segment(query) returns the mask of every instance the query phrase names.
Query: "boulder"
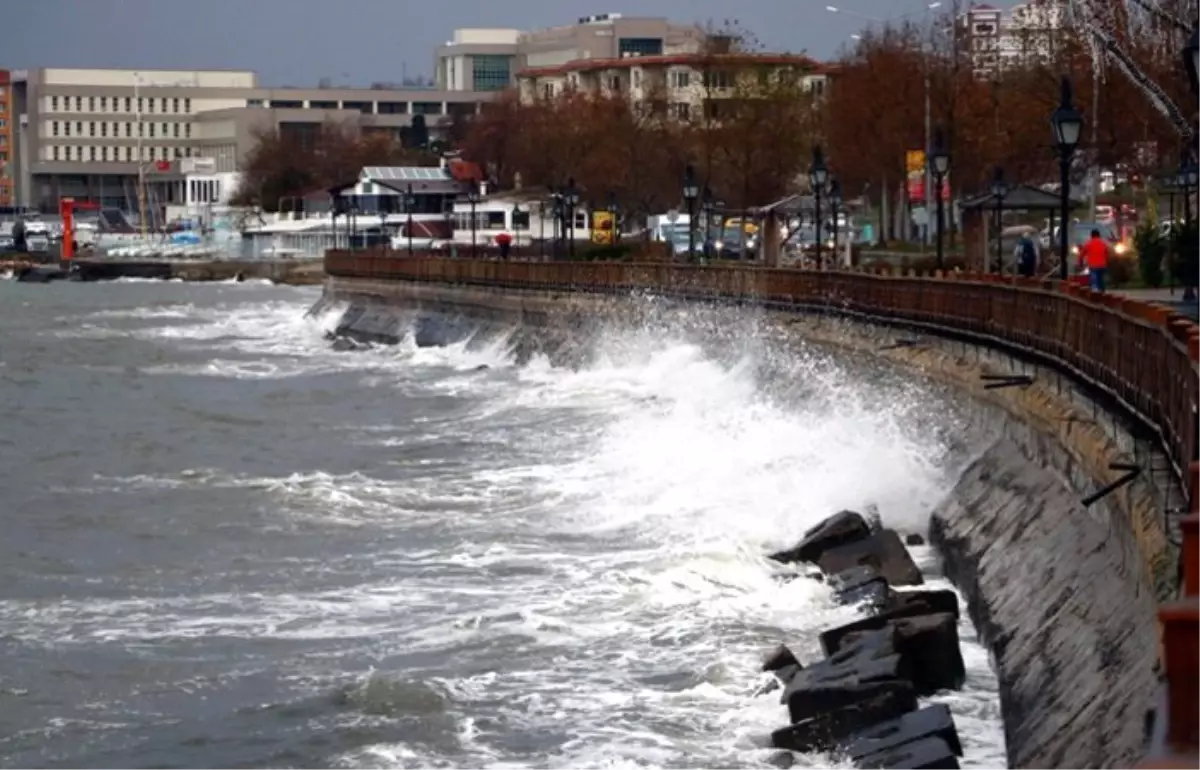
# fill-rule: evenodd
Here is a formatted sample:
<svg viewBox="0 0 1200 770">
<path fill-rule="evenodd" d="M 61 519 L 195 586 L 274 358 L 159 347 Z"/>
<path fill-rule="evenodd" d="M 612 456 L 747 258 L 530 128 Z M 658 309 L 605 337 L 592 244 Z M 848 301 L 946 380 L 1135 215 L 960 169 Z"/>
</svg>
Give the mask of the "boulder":
<svg viewBox="0 0 1200 770">
<path fill-rule="evenodd" d="M 795 677 L 799 673 L 804 669 L 797 662 L 796 664 L 786 665 L 774 671 L 774 674 L 777 681 L 785 685 L 789 684 Z"/>
<path fill-rule="evenodd" d="M 943 739 L 935 737 L 930 737 L 862 757 L 855 762 L 856 766 L 862 768 L 888 768 L 900 770 L 917 769 L 936 769 L 945 768 L 956 770 L 960 767 L 956 756 Z"/>
<path fill-rule="evenodd" d="M 900 746 L 930 737 L 941 738 L 955 755 L 963 756 L 963 749 L 950 710 L 945 704 L 935 704 L 856 731 L 843 742 L 845 752 L 853 762 L 869 755 L 892 750 Z"/>
<path fill-rule="evenodd" d="M 850 736 L 881 722 L 889 722 L 917 708 L 916 696 L 911 689 L 890 688 L 880 690 L 862 699 L 824 713 L 812 718 L 774 731 L 771 736 L 772 746 L 802 752 L 825 751 L 831 750 Z"/>
<path fill-rule="evenodd" d="M 761 671 L 776 671 L 786 666 L 796 665 L 799 666 L 799 662 L 791 651 L 784 645 L 779 645 L 764 661 Z"/>
<path fill-rule="evenodd" d="M 956 618 L 947 612 L 937 614 L 897 619 L 890 622 L 896 629 L 894 644 L 897 651 L 903 659 L 905 671 L 909 674 L 916 690 L 919 695 L 928 695 L 943 689 L 960 689 L 965 681 L 965 667 L 958 635 Z"/>
<path fill-rule="evenodd" d="M 767 760 L 767 763 L 782 770 L 787 770 L 794 765 L 794 757 L 789 751 L 782 751 L 771 755 Z"/>
<path fill-rule="evenodd" d="M 928 614 L 947 612 L 959 617 L 959 607 L 958 598 L 955 591 L 943 589 L 941 590 L 891 591 L 883 608 L 884 612 L 899 610 L 916 606 L 922 606 L 928 608 Z"/>
<path fill-rule="evenodd" d="M 795 723 L 812 718 L 824 712 L 857 702 L 894 686 L 915 692 L 912 683 L 903 676 L 899 654 L 875 658 L 857 658 L 850 662 L 839 666 L 814 666 L 796 675 L 784 690 L 781 700 L 788 708 L 791 723 Z"/>
<path fill-rule="evenodd" d="M 829 575 L 859 566 L 871 566 L 891 585 L 918 585 L 923 583 L 923 578 L 918 567 L 894 530 L 885 529 L 866 538 L 825 550 L 820 555 L 816 563 Z"/>
<path fill-rule="evenodd" d="M 839 650 L 845 637 L 854 632 L 880 630 L 889 625 L 890 621 L 902 618 L 926 615 L 937 614 L 929 605 L 921 602 L 913 602 L 893 609 L 889 609 L 876 615 L 868 616 L 844 625 L 827 630 L 819 635 L 822 649 L 828 657 Z"/>
<path fill-rule="evenodd" d="M 828 550 L 868 538 L 871 533 L 866 521 L 858 512 L 845 510 L 831 516 L 805 532 L 800 542 L 792 548 L 771 554 L 770 559 L 785 563 L 804 562 L 815 563 Z"/>
<path fill-rule="evenodd" d="M 828 582 L 835 593 L 835 599 L 842 604 L 866 604 L 876 609 L 882 608 L 888 600 L 889 590 L 887 582 L 870 566 L 860 566 L 831 575 Z"/>
<path fill-rule="evenodd" d="M 917 533 L 908 533 L 904 539 L 904 543 L 908 546 L 920 546 L 925 545 L 925 538 L 921 535 Z"/>
</svg>

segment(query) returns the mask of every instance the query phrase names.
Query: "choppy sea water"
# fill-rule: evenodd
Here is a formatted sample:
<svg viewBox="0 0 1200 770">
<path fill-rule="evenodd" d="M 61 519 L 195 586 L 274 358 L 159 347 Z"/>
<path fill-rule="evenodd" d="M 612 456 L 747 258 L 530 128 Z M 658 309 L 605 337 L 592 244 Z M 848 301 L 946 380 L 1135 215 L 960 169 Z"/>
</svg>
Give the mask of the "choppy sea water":
<svg viewBox="0 0 1200 770">
<path fill-rule="evenodd" d="M 817 632 L 854 617 L 854 609 L 834 606 L 827 589 L 763 558 L 836 509 L 874 504 L 890 525 L 919 530 L 966 458 L 944 439 L 956 419 L 942 392 L 826 356 L 770 350 L 742 331 L 716 352 L 685 332 L 614 331 L 581 368 L 561 368 L 539 359 L 517 366 L 504 334 L 444 348 L 396 347 L 337 353 L 322 336 L 337 317 L 305 318 L 318 290 L 264 286 L 133 282 L 31 286 L 0 281 L 0 485 L 5 495 L 0 551 L 0 766 L 734 767 L 767 765 L 764 737 L 787 720 L 777 696 L 759 696 L 761 654 L 782 640 L 808 659 L 818 655 Z M 950 703 L 966 748 L 963 766 L 1001 767 L 1005 760 L 996 683 L 985 651 L 963 619 L 966 690 L 933 698 Z M 917 548 L 922 565 L 936 575 L 935 555 Z"/>
</svg>

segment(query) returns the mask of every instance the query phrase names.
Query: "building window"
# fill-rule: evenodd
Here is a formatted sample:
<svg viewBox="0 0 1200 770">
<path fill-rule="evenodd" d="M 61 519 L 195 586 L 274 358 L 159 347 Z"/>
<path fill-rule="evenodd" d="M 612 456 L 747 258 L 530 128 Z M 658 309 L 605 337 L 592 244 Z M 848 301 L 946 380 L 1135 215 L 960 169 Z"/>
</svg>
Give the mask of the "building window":
<svg viewBox="0 0 1200 770">
<path fill-rule="evenodd" d="M 542 92 L 543 98 L 548 99 L 553 99 L 555 94 L 554 83 L 545 83 L 542 87 Z"/>
<path fill-rule="evenodd" d="M 272 100 L 271 107 L 275 109 L 303 109 L 303 102 L 299 100 Z"/>
<path fill-rule="evenodd" d="M 664 41 L 660 38 L 620 38 L 618 45 L 619 57 L 624 58 L 630 56 L 658 56 L 663 54 Z"/>
<path fill-rule="evenodd" d="M 125 137 L 132 137 L 132 132 L 133 124 L 128 122 L 125 125 Z"/>
<path fill-rule="evenodd" d="M 69 121 L 63 123 L 64 135 L 68 137 L 71 136 L 71 124 Z"/>
<path fill-rule="evenodd" d="M 57 96 L 52 96 L 50 100 L 51 107 L 51 111 L 57 112 L 59 109 L 59 100 Z"/>
<path fill-rule="evenodd" d="M 108 133 L 108 122 L 100 122 L 100 133 L 102 137 L 107 137 Z"/>
<path fill-rule="evenodd" d="M 189 124 L 185 124 L 184 128 L 185 134 L 185 138 L 191 138 L 192 132 L 192 127 L 190 123 Z"/>
<path fill-rule="evenodd" d="M 89 149 L 89 160 L 94 162 L 96 159 L 96 147 L 92 145 Z"/>
<path fill-rule="evenodd" d="M 96 136 L 96 123 L 89 120 L 88 126 L 89 132 L 89 136 L 94 137 Z"/>
<path fill-rule="evenodd" d="M 733 79 L 730 72 L 723 70 L 716 70 L 703 73 L 703 83 L 706 88 L 719 89 L 724 89 L 732 87 L 733 83 Z"/>
<path fill-rule="evenodd" d="M 671 104 L 671 112 L 674 117 L 681 120 L 688 120 L 690 117 L 690 104 L 685 102 L 680 102 Z"/>
<path fill-rule="evenodd" d="M 125 150 L 125 161 L 130 163 L 133 159 L 133 148 L 126 145 Z"/>
<path fill-rule="evenodd" d="M 179 113 L 180 109 L 180 101 L 177 97 L 172 100 L 172 111 L 175 113 Z"/>
<path fill-rule="evenodd" d="M 100 97 L 100 109 L 102 112 L 106 112 L 108 108 L 108 101 L 107 97 Z"/>
<path fill-rule="evenodd" d="M 52 146 L 52 158 L 55 162 L 60 160 L 60 150 L 59 146 Z"/>
<path fill-rule="evenodd" d="M 173 134 L 174 138 L 180 138 L 180 124 L 176 123 L 173 126 Z"/>
<path fill-rule="evenodd" d="M 82 121 L 77 121 L 75 125 L 76 135 L 81 137 L 83 134 L 83 125 Z"/>
<path fill-rule="evenodd" d="M 607 88 L 612 91 L 616 92 L 621 90 L 621 80 L 619 75 L 611 75 L 606 78 L 607 82 Z"/>
<path fill-rule="evenodd" d="M 109 160 L 108 156 L 109 152 L 109 147 L 105 146 L 101 148 L 101 160 L 105 162 Z"/>
<path fill-rule="evenodd" d="M 178 147 L 174 147 L 174 158 L 178 159 L 183 157 L 182 149 Z"/>
<path fill-rule="evenodd" d="M 59 121 L 52 121 L 52 136 L 59 137 L 60 130 L 60 126 Z"/>
<path fill-rule="evenodd" d="M 192 109 L 191 104 L 191 98 L 184 98 L 184 113 L 190 114 Z"/>
<path fill-rule="evenodd" d="M 132 112 L 132 97 L 124 97 L 124 111 L 128 113 L 128 112 Z"/>
<path fill-rule="evenodd" d="M 512 56 L 490 54 L 486 55 L 480 54 L 472 57 L 473 91 L 500 91 L 510 87 L 512 78 Z"/>
<path fill-rule="evenodd" d="M 354 102 L 348 101 L 343 103 L 342 108 L 346 110 L 350 110 L 357 111 L 363 114 L 374 114 L 374 102 Z"/>
<path fill-rule="evenodd" d="M 247 99 L 247 107 L 252 107 L 256 108 L 264 106 L 263 100 L 259 99 Z"/>
<path fill-rule="evenodd" d="M 442 115 L 442 103 L 438 102 L 415 102 L 412 104 L 413 114 L 430 115 Z"/>
<path fill-rule="evenodd" d="M 75 111 L 79 112 L 83 111 L 83 97 L 75 97 Z"/>
<path fill-rule="evenodd" d="M 155 137 L 155 123 L 148 123 L 148 137 L 153 138 Z"/>
<path fill-rule="evenodd" d="M 408 110 L 408 106 L 406 102 L 381 102 L 377 104 L 378 114 L 406 114 Z"/>
</svg>

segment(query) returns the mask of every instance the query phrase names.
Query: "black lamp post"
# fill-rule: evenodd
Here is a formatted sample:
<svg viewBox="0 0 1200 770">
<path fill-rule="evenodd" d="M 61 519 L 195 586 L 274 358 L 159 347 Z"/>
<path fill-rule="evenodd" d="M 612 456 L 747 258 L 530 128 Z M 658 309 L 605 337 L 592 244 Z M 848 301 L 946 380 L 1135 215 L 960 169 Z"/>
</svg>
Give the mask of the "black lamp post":
<svg viewBox="0 0 1200 770">
<path fill-rule="evenodd" d="M 838 261 L 839 249 L 839 213 L 842 202 L 840 184 L 836 178 L 829 180 L 828 189 L 828 197 L 831 210 L 832 244 L 832 264 L 836 266 Z"/>
<path fill-rule="evenodd" d="M 545 232 L 546 208 L 545 201 L 539 201 L 539 257 L 544 262 L 546 255 L 545 250 L 546 245 Z"/>
<path fill-rule="evenodd" d="M 1194 95 L 1200 92 L 1200 83 L 1198 83 L 1198 68 L 1200 57 L 1200 23 L 1194 23 L 1189 40 L 1182 52 L 1185 68 L 1188 74 L 1190 86 Z"/>
<path fill-rule="evenodd" d="M 1072 105 L 1072 87 L 1069 79 L 1063 75 L 1060 86 L 1060 104 L 1053 113 L 1051 120 L 1059 156 L 1060 168 L 1060 280 L 1066 281 L 1068 277 L 1068 263 L 1070 243 L 1070 184 L 1069 173 L 1071 160 L 1079 141 L 1083 123 L 1083 115 Z"/>
<path fill-rule="evenodd" d="M 520 249 L 520 216 L 526 213 L 520 206 L 519 204 L 514 204 L 512 211 L 513 232 L 514 234 L 513 245 Z"/>
<path fill-rule="evenodd" d="M 687 207 L 689 219 L 688 226 L 689 231 L 688 235 L 689 245 L 688 249 L 689 261 L 694 261 L 695 255 L 695 206 L 698 194 L 698 189 L 693 165 L 689 163 L 685 168 L 685 172 L 682 192 Z"/>
<path fill-rule="evenodd" d="M 472 182 L 472 186 L 467 195 L 470 204 L 471 226 L 471 259 L 477 258 L 477 221 L 476 210 L 477 206 L 480 201 L 480 197 Z"/>
<path fill-rule="evenodd" d="M 408 184 L 403 197 L 407 221 L 406 223 L 408 254 L 410 258 L 414 256 L 413 241 L 413 209 L 415 205 L 415 198 L 411 184 Z"/>
<path fill-rule="evenodd" d="M 616 191 L 610 190 L 608 194 L 608 206 L 612 224 L 612 243 L 615 247 L 620 241 L 620 213 Z"/>
<path fill-rule="evenodd" d="M 712 241 L 712 222 L 714 215 L 714 202 L 711 190 L 708 185 L 705 185 L 702 193 L 702 203 L 701 207 L 704 219 L 704 231 L 705 237 L 703 247 L 703 253 L 706 260 L 714 255 L 710 254 L 710 244 Z"/>
<path fill-rule="evenodd" d="M 994 170 L 990 190 L 991 194 L 996 200 L 994 221 L 995 227 L 995 260 L 997 271 L 1002 273 L 1002 239 L 1001 235 L 1002 225 L 1002 214 L 1003 202 L 1009 191 L 1009 187 L 1004 178 L 1003 169 L 997 166 Z"/>
<path fill-rule="evenodd" d="M 568 178 L 567 186 L 564 192 L 565 213 L 568 224 L 568 255 L 573 258 L 575 253 L 574 235 L 575 215 L 575 209 L 579 201 L 579 192 L 576 187 L 574 177 Z"/>
<path fill-rule="evenodd" d="M 816 261 L 816 265 L 819 270 L 822 265 L 821 235 L 822 225 L 821 207 L 822 193 L 828 178 L 828 171 L 820 145 L 813 147 L 812 156 L 813 160 L 809 171 L 811 188 L 814 196 L 814 213 Z"/>
<path fill-rule="evenodd" d="M 566 223 L 564 198 L 561 192 L 555 191 L 553 194 L 552 211 L 554 226 L 553 240 L 554 244 L 552 251 L 553 258 L 557 259 L 560 253 L 561 241 L 565 236 L 565 227 Z"/>
<path fill-rule="evenodd" d="M 934 135 L 934 143 L 930 157 L 934 181 L 934 194 L 936 201 L 936 268 L 939 272 L 944 270 L 944 202 L 942 194 L 944 180 L 949 168 L 950 159 L 945 143 L 942 130 L 939 126 Z"/>
<path fill-rule="evenodd" d="M 1198 171 L 1196 158 L 1190 149 L 1185 149 L 1181 156 L 1181 162 L 1178 179 L 1179 185 L 1183 191 L 1183 200 L 1185 224 L 1190 224 L 1192 212 L 1190 198 L 1191 192 L 1200 182 L 1200 171 Z"/>
</svg>

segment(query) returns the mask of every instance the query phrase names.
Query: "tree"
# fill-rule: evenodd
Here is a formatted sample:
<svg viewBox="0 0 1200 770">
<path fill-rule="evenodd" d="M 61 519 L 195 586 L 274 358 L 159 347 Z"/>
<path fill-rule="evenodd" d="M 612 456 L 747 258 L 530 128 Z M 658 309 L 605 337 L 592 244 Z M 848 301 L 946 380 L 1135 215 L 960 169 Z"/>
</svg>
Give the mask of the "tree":
<svg viewBox="0 0 1200 770">
<path fill-rule="evenodd" d="M 279 211 L 282 203 L 288 199 L 302 197 L 357 178 L 365 166 L 430 165 L 433 160 L 425 154 L 404 148 L 389 133 L 368 131 L 360 133 L 344 125 L 328 123 L 323 125 L 312 135 L 297 136 L 276 130 L 261 131 L 245 161 L 241 181 L 234 199 L 236 205 L 256 205 L 267 211 Z"/>
</svg>

